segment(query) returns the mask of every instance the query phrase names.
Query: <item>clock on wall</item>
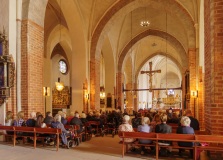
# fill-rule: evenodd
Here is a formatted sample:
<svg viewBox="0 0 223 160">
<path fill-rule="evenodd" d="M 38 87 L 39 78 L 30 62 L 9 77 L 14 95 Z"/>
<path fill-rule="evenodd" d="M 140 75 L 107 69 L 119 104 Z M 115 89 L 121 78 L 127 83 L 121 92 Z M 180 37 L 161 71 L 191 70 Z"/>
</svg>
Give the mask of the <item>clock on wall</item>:
<svg viewBox="0 0 223 160">
<path fill-rule="evenodd" d="M 68 70 L 67 64 L 65 60 L 61 59 L 59 62 L 59 70 L 62 74 L 66 74 Z"/>
</svg>

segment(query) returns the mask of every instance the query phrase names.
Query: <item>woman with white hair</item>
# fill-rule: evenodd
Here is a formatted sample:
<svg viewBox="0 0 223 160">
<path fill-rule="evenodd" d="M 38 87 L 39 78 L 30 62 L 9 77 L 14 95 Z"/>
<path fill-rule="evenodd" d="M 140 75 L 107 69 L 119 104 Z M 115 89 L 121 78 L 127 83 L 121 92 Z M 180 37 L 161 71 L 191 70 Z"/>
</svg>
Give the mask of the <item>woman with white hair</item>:
<svg viewBox="0 0 223 160">
<path fill-rule="evenodd" d="M 118 130 L 120 131 L 127 132 L 134 132 L 132 125 L 129 124 L 130 117 L 127 115 L 126 114 L 123 118 L 123 124 L 120 125 Z M 132 142 L 136 139 L 130 138 L 125 138 L 124 141 L 127 142 Z M 123 140 L 122 138 L 121 141 Z"/>
<path fill-rule="evenodd" d="M 151 132 L 151 127 L 149 126 L 150 122 L 150 119 L 147 117 L 143 117 L 142 119 L 142 123 L 141 121 L 142 125 L 138 126 L 137 130 L 139 131 L 137 132 L 143 132 L 147 133 Z M 144 144 L 152 143 L 151 142 L 151 140 L 147 140 L 139 139 L 139 143 Z"/>
<path fill-rule="evenodd" d="M 184 115 L 181 119 L 181 127 L 180 125 L 177 129 L 177 133 L 180 134 L 194 134 L 194 129 L 191 127 L 190 126 L 191 121 L 189 117 L 185 116 Z M 193 142 L 178 142 L 178 145 L 184 147 L 192 147 L 194 145 Z M 179 155 L 182 156 L 182 154 L 183 150 L 181 149 L 179 149 Z M 190 150 L 190 156 L 193 157 L 193 150 Z"/>
<path fill-rule="evenodd" d="M 66 148 L 67 148 L 67 136 L 70 135 L 70 132 L 65 129 L 63 124 L 61 122 L 61 115 L 57 114 L 56 114 L 54 118 L 55 120 L 55 122 L 52 122 L 52 126 L 53 128 L 57 128 L 62 130 L 61 138 L 62 138 L 63 147 Z"/>
</svg>

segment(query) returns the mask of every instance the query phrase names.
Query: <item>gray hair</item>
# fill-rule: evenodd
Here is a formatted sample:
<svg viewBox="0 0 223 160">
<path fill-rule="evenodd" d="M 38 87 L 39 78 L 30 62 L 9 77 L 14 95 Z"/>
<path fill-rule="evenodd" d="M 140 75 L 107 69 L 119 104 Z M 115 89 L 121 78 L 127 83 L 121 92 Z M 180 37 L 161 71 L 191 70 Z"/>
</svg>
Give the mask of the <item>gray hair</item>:
<svg viewBox="0 0 223 160">
<path fill-rule="evenodd" d="M 142 120 L 142 125 L 149 124 L 150 124 L 150 119 L 147 117 L 143 117 Z"/>
<path fill-rule="evenodd" d="M 36 112 L 31 112 L 30 114 L 30 118 L 36 118 Z"/>
<path fill-rule="evenodd" d="M 185 116 L 184 115 L 181 119 L 181 121 L 180 121 L 182 126 L 190 126 L 191 121 L 189 117 Z"/>
<path fill-rule="evenodd" d="M 61 122 L 61 115 L 57 114 L 56 114 L 54 118 L 56 120 L 54 121 Z"/>
<path fill-rule="evenodd" d="M 123 121 L 126 122 L 128 122 L 130 120 L 130 116 L 126 115 L 123 117 Z"/>
</svg>

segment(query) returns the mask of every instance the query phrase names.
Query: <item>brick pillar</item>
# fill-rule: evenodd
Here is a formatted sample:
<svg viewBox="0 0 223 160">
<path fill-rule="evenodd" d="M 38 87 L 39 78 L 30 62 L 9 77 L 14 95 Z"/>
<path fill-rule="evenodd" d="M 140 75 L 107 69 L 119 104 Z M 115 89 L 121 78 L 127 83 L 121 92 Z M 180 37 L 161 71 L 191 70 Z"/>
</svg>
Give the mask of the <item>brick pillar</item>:
<svg viewBox="0 0 223 160">
<path fill-rule="evenodd" d="M 196 85 L 196 50 L 194 49 L 190 49 L 188 54 L 189 56 L 188 55 L 189 59 L 189 63 L 190 79 L 190 91 L 194 90 L 195 91 L 197 90 Z M 190 109 L 194 115 L 194 117 L 198 118 L 196 117 L 197 107 L 196 109 L 197 98 L 191 97 L 190 100 L 190 106 L 189 104 L 188 109 Z"/>
<path fill-rule="evenodd" d="M 223 0 L 214 1 L 208 0 L 204 0 L 204 7 L 205 13 L 204 11 L 205 37 L 205 93 L 205 127 L 208 132 L 212 134 L 223 134 L 223 116 L 222 118 L 223 110 L 223 94 L 222 90 L 223 86 L 223 55 L 223 29 L 222 31 L 223 25 L 222 21 L 223 13 Z"/>
<path fill-rule="evenodd" d="M 94 59 L 92 58 L 90 62 L 90 109 L 92 110 L 101 108 L 100 107 L 100 57 L 98 61 L 98 59 Z"/>
<path fill-rule="evenodd" d="M 44 42 L 44 31 L 43 27 L 40 26 L 34 22 L 30 20 L 24 20 L 22 21 L 21 32 L 21 49 L 22 47 L 21 54 L 21 94 L 22 100 L 21 98 L 22 109 L 25 113 L 25 117 L 27 118 L 31 111 L 39 112 L 44 113 L 44 107 L 42 91 L 43 89 L 43 64 Z"/>
</svg>

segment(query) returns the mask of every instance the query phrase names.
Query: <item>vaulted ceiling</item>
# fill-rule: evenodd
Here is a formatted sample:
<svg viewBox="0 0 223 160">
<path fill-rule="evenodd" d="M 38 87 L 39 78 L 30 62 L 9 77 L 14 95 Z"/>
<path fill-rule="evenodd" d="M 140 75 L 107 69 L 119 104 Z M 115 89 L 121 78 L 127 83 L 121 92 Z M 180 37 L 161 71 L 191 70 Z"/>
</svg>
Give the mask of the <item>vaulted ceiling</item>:
<svg viewBox="0 0 223 160">
<path fill-rule="evenodd" d="M 64 5 L 65 1 L 61 0 L 49 0 L 46 13 L 45 22 L 45 36 L 53 29 L 51 28 L 61 22 L 69 31 L 74 32 L 67 24 L 66 21 L 67 17 L 63 16 L 65 12 L 72 12 L 72 10 L 77 10 L 78 15 L 81 19 L 82 23 L 75 24 L 82 27 L 86 42 L 91 41 L 91 47 L 92 48 L 96 48 L 96 50 L 92 50 L 91 55 L 97 51 L 107 47 L 108 43 L 102 43 L 105 38 L 109 40 L 109 46 L 111 49 L 116 67 L 116 71 L 121 71 L 132 77 L 132 74 L 137 75 L 144 64 L 148 61 L 153 61 L 153 68 L 156 69 L 167 66 L 165 60 L 168 56 L 169 65 L 173 64 L 172 71 L 174 73 L 180 77 L 183 72 L 188 66 L 188 50 L 192 48 L 196 48 L 196 26 L 199 22 L 199 0 L 66 0 L 66 1 L 66 5 L 75 6 L 69 10 L 60 10 L 60 6 Z M 151 24 L 147 27 L 143 27 L 139 25 L 142 20 L 148 20 Z M 97 42 L 92 42 L 92 41 L 97 40 Z M 129 57 L 131 60 L 127 60 Z"/>
</svg>

